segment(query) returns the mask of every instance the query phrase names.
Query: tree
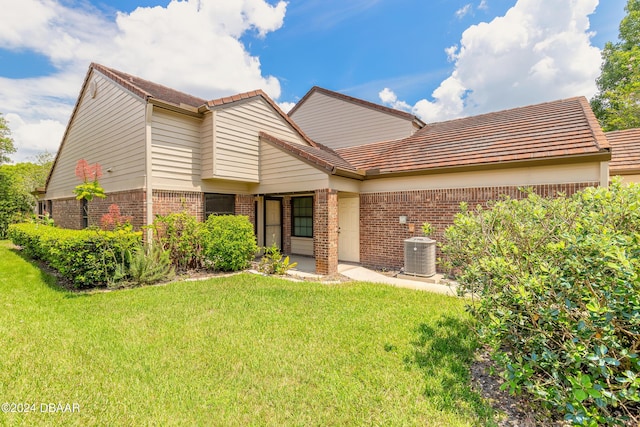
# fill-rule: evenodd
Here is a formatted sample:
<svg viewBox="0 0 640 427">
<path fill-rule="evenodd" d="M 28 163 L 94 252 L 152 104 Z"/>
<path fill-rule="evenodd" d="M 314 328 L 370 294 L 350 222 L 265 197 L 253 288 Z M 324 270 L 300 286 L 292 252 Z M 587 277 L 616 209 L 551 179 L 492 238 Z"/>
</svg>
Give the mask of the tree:
<svg viewBox="0 0 640 427">
<path fill-rule="evenodd" d="M 0 165 L 0 239 L 6 238 L 6 232 L 9 224 L 20 220 L 26 214 L 33 212 L 33 197 L 27 192 L 22 191 L 19 181 L 11 165 Z"/>
<path fill-rule="evenodd" d="M 600 76 L 597 80 L 598 92 L 591 101 L 592 108 L 601 125 L 605 131 L 618 130 L 640 127 L 640 0 L 628 0 L 625 10 L 627 14 L 622 20 L 619 27 L 619 39 L 617 43 L 607 42 L 602 53 L 603 62 Z"/>
<path fill-rule="evenodd" d="M 8 155 L 14 153 L 16 150 L 13 143 L 13 139 L 10 137 L 11 133 L 9 128 L 4 118 L 0 112 L 0 165 L 1 165 L 10 161 Z"/>
</svg>

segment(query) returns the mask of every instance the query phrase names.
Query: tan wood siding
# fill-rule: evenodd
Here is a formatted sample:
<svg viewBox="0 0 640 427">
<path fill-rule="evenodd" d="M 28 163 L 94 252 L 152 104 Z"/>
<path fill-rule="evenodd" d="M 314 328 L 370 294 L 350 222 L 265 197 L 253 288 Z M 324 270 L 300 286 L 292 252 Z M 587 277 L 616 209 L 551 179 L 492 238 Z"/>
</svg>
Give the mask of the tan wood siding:
<svg viewBox="0 0 640 427">
<path fill-rule="evenodd" d="M 309 191 L 322 188 L 326 188 L 328 184 L 328 174 L 281 150 L 263 141 L 261 145 L 260 170 L 260 184 L 252 188 L 257 193 L 274 193 L 300 191 Z"/>
<path fill-rule="evenodd" d="M 313 242 L 313 238 L 305 238 L 291 236 L 291 253 L 301 255 L 313 256 L 313 249 L 314 245 Z"/>
<path fill-rule="evenodd" d="M 202 120 L 159 108 L 154 108 L 152 123 L 152 174 L 153 178 L 152 189 L 179 189 L 185 191 L 197 191 L 201 181 L 201 167 L 200 127 Z"/>
<path fill-rule="evenodd" d="M 544 166 L 524 168 L 500 169 L 457 173 L 425 175 L 367 180 L 361 183 L 361 193 L 419 190 L 506 186 L 520 186 L 571 183 L 600 181 L 600 162 Z"/>
<path fill-rule="evenodd" d="M 211 112 L 206 114 L 201 124 L 200 132 L 202 156 L 201 165 L 201 178 L 212 178 L 214 175 L 214 154 L 213 147 L 214 143 L 213 138 L 213 134 L 214 118 L 215 112 Z"/>
<path fill-rule="evenodd" d="M 73 196 L 72 190 L 81 182 L 75 175 L 75 167 L 79 159 L 84 159 L 91 164 L 98 163 L 102 166 L 103 175 L 99 182 L 106 192 L 125 191 L 144 187 L 145 110 L 144 101 L 125 90 L 100 74 L 94 71 L 90 77 L 88 87 L 80 96 L 76 113 L 68 125 L 67 132 L 48 186 L 46 198 L 51 199 Z M 98 86 L 95 98 L 89 89 L 94 82 Z"/>
<path fill-rule="evenodd" d="M 384 112 L 361 106 L 320 93 L 315 92 L 294 113 L 291 117 L 311 139 L 335 149 L 345 147 L 380 141 L 398 139 L 412 135 L 416 131 L 411 121 Z"/>
<path fill-rule="evenodd" d="M 215 122 L 214 148 L 215 156 L 213 168 L 215 177 L 253 182 L 257 183 L 260 179 L 259 168 L 259 148 L 258 135 L 261 130 L 277 138 L 294 143 L 307 144 L 291 127 L 283 118 L 278 115 L 266 101 L 258 96 L 249 100 L 216 111 Z"/>
</svg>

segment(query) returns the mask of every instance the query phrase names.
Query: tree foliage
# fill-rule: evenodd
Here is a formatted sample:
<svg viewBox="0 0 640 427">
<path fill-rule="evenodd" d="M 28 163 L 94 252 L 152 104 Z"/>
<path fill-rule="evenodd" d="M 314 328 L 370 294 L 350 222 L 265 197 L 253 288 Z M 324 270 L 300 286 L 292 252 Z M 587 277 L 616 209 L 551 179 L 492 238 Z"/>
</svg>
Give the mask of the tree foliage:
<svg viewBox="0 0 640 427">
<path fill-rule="evenodd" d="M 640 0 L 628 0 L 625 10 L 627 14 L 620 23 L 619 30 L 619 39 L 617 43 L 607 42 L 602 53 L 603 62 L 600 76 L 597 80 L 598 92 L 591 101 L 592 108 L 605 131 L 618 130 L 640 127 Z"/>
<path fill-rule="evenodd" d="M 83 181 L 82 184 L 77 185 L 73 190 L 76 195 L 76 199 L 90 201 L 95 197 L 101 198 L 103 199 L 107 197 L 104 190 L 99 184 L 98 180 L 102 175 L 101 166 L 97 163 L 91 165 L 84 159 L 80 159 L 77 163 L 75 173 L 78 178 Z"/>
<path fill-rule="evenodd" d="M 14 146 L 14 142 L 11 137 L 11 133 L 9 128 L 4 118 L 0 112 L 0 165 L 1 165 L 10 161 L 9 155 L 14 153 L 16 150 Z"/>
<path fill-rule="evenodd" d="M 37 201 L 36 197 L 32 193 L 34 189 L 44 186 L 52 163 L 52 155 L 46 152 L 36 156 L 37 163 L 26 162 L 13 165 L 0 165 L 0 239 L 5 237 L 6 228 L 9 224 L 20 220 L 34 211 Z"/>
</svg>

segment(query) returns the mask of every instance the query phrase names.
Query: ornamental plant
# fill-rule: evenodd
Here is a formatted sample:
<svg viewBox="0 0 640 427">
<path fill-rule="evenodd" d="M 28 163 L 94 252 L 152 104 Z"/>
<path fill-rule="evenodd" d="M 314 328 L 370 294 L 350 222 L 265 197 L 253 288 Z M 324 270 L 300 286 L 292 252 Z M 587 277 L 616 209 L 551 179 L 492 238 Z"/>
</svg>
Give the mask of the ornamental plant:
<svg viewBox="0 0 640 427">
<path fill-rule="evenodd" d="M 489 204 L 489 209 L 470 210 L 463 205 L 452 226 L 446 230 L 442 251 L 450 271 L 455 271 L 461 292 L 473 295 L 469 309 L 476 319 L 477 331 L 482 341 L 493 349 L 493 356 L 503 370 L 504 386 L 514 393 L 528 393 L 543 406 L 560 414 L 575 425 L 597 426 L 640 421 L 640 218 L 640 185 L 623 185 L 615 179 L 609 188 L 588 188 L 571 196 L 546 199 L 530 192 L 524 200 L 503 199 Z"/>
<path fill-rule="evenodd" d="M 101 217 L 100 223 L 103 230 L 116 230 L 124 228 L 132 228 L 130 223 L 133 218 L 132 216 L 126 216 L 121 214 L 119 206 L 116 204 L 111 204 L 109 207 L 109 211 Z"/>
<path fill-rule="evenodd" d="M 91 201 L 95 197 L 101 198 L 103 199 L 107 197 L 103 189 L 100 185 L 98 180 L 102 175 L 101 167 L 99 163 L 95 163 L 94 165 L 90 165 L 85 159 L 80 159 L 77 163 L 75 173 L 78 178 L 82 181 L 82 184 L 77 185 L 74 190 L 77 200 L 83 200 Z"/>
</svg>

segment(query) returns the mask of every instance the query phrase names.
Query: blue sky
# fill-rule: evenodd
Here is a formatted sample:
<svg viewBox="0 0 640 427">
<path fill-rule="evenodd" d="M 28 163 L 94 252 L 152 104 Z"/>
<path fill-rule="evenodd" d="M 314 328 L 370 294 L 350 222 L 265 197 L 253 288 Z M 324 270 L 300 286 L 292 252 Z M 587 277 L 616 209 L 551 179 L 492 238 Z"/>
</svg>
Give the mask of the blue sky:
<svg viewBox="0 0 640 427">
<path fill-rule="evenodd" d="M 90 62 L 94 61 L 208 99 L 261 87 L 287 110 L 315 85 L 408 111 L 430 122 L 573 96 L 592 96 L 595 90 L 594 80 L 599 75 L 600 51 L 606 41 L 615 41 L 627 0 L 292 0 L 173 0 L 0 0 L 0 109 L 9 122 L 19 152 L 12 157 L 19 162 L 42 150 L 56 152 Z"/>
</svg>

